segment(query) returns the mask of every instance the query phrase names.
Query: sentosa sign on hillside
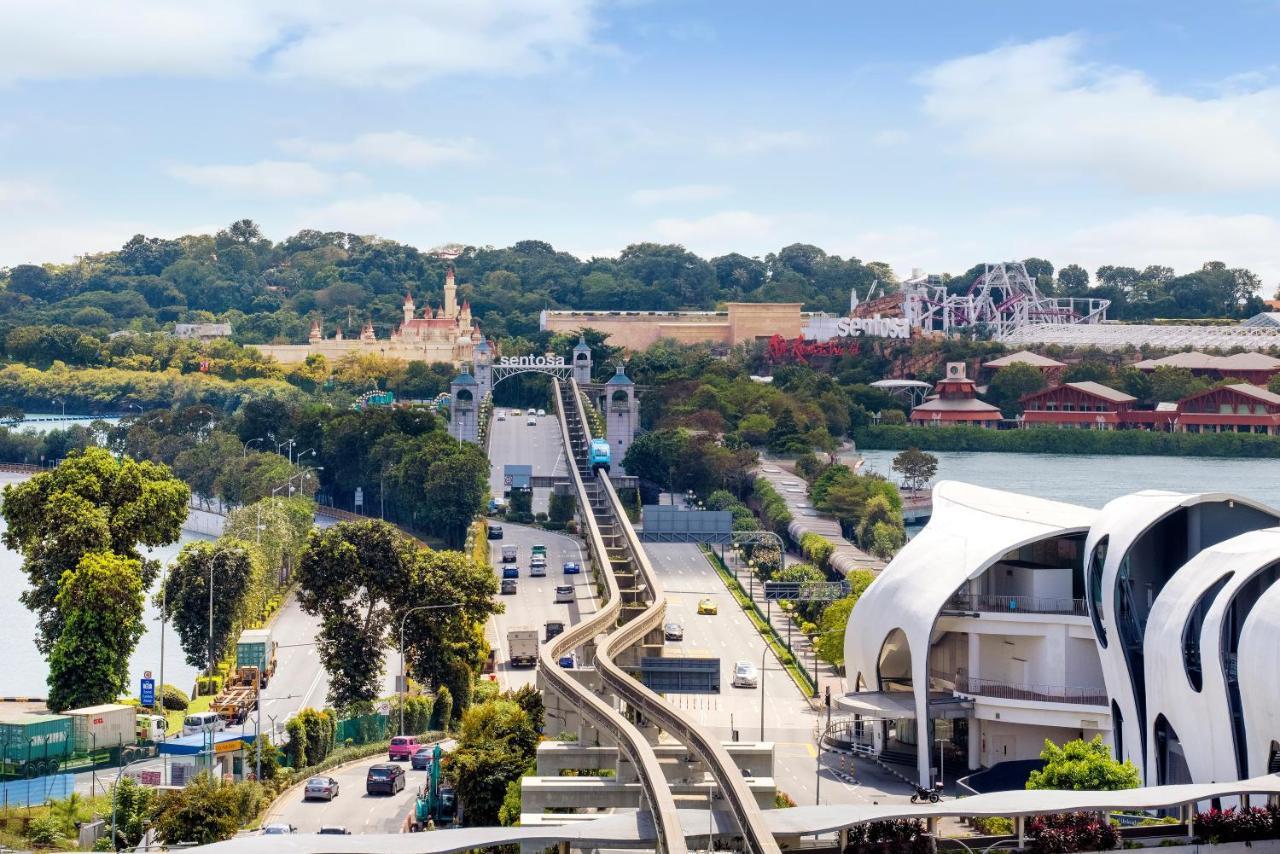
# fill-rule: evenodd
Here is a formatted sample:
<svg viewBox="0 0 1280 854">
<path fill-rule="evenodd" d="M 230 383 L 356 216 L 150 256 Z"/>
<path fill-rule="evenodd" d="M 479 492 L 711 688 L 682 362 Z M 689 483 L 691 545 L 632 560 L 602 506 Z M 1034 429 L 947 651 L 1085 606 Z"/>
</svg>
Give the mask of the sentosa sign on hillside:
<svg viewBox="0 0 1280 854">
<path fill-rule="evenodd" d="M 872 317 L 810 318 L 802 329 L 804 339 L 822 342 L 837 338 L 862 337 L 873 337 L 907 339 L 911 333 L 910 324 L 906 318 L 885 318 L 878 315 Z"/>
</svg>

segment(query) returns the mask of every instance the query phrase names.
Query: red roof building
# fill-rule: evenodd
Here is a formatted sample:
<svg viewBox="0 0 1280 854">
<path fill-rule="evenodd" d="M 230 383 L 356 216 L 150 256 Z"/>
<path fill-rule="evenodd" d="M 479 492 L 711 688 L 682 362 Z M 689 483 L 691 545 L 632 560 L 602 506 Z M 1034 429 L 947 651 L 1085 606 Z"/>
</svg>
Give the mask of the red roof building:
<svg viewBox="0 0 1280 854">
<path fill-rule="evenodd" d="M 1250 384 L 1265 385 L 1270 377 L 1280 372 L 1280 359 L 1258 352 L 1243 352 L 1225 356 L 1217 356 L 1195 351 L 1177 353 L 1158 359 L 1147 359 L 1135 363 L 1133 367 L 1150 373 L 1160 367 L 1184 368 L 1194 375 L 1215 379 L 1234 378 Z"/>
<path fill-rule="evenodd" d="M 1052 426 L 1085 429 L 1116 429 L 1122 426 L 1136 401 L 1135 397 L 1096 382 L 1083 381 L 1066 383 L 1026 395 L 1020 400 L 1024 408 L 1023 423 L 1027 426 Z"/>
<path fill-rule="evenodd" d="M 910 420 L 917 425 L 947 426 L 955 424 L 995 428 L 1003 416 L 998 408 L 978 399 L 974 381 L 966 377 L 965 364 L 960 361 L 946 364 L 946 377 L 935 384 L 935 395 L 912 410 Z"/>
<path fill-rule="evenodd" d="M 1235 432 L 1280 434 L 1280 396 L 1261 387 L 1242 383 L 1209 389 L 1179 401 L 1174 429 L 1180 432 Z"/>
<path fill-rule="evenodd" d="M 1056 385 L 1061 382 L 1063 373 L 1066 367 L 1065 363 L 1053 359 L 1030 351 L 1019 351 L 984 363 L 982 367 L 990 371 L 995 372 L 1015 364 L 1025 364 L 1040 370 L 1049 385 Z"/>
</svg>

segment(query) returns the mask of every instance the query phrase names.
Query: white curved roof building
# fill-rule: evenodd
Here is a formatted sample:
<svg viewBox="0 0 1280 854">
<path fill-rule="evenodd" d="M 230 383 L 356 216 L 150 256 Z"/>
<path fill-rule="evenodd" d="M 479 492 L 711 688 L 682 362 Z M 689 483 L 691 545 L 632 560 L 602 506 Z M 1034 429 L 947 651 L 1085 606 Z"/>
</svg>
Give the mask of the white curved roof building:
<svg viewBox="0 0 1280 854">
<path fill-rule="evenodd" d="M 850 617 L 845 646 L 848 689 L 840 704 L 862 718 L 858 737 L 887 759 L 913 760 L 922 785 L 944 768 L 971 769 L 1038 756 L 1046 738 L 1058 742 L 1101 735 L 1119 757 L 1133 761 L 1149 785 L 1246 779 L 1277 765 L 1280 743 L 1280 589 L 1270 586 L 1280 574 L 1280 513 L 1254 501 L 1220 493 L 1140 492 L 1111 501 L 1101 511 L 955 482 L 935 486 L 933 519 L 898 555 L 861 597 Z"/>
</svg>

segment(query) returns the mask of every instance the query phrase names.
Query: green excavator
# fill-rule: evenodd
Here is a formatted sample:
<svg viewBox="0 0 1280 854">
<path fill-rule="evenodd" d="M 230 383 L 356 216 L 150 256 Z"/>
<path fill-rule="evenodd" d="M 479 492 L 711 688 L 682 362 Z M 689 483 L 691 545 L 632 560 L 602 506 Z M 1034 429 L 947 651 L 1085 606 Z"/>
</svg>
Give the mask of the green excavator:
<svg viewBox="0 0 1280 854">
<path fill-rule="evenodd" d="M 428 770 L 428 782 L 423 784 L 417 792 L 413 822 L 410 827 L 413 832 L 448 826 L 454 823 L 457 813 L 457 803 L 454 789 L 440 779 L 441 760 L 444 753 L 438 743 L 433 750 L 431 765 Z"/>
</svg>

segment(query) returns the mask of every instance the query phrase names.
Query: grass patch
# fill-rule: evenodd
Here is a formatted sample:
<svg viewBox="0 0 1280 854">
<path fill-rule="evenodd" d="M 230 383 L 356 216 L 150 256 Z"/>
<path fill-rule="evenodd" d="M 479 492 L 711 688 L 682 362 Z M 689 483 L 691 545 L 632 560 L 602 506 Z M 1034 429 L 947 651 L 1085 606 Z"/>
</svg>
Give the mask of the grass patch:
<svg viewBox="0 0 1280 854">
<path fill-rule="evenodd" d="M 814 697 L 816 690 L 812 677 L 799 663 L 775 629 L 768 621 L 766 617 L 732 573 L 709 547 L 702 545 L 701 549 L 733 597 L 778 659 L 788 674 L 806 699 Z"/>
</svg>

